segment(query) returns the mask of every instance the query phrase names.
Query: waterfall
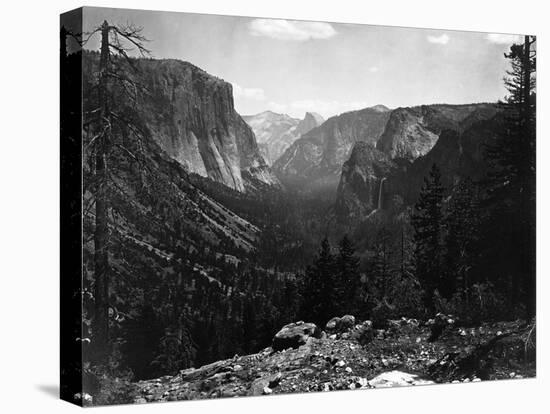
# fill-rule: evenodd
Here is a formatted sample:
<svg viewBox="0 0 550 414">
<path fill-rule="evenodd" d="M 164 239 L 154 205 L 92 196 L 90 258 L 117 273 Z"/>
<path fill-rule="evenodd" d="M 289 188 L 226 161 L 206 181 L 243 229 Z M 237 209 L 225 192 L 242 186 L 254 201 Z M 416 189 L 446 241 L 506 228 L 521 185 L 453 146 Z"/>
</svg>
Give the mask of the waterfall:
<svg viewBox="0 0 550 414">
<path fill-rule="evenodd" d="M 386 179 L 387 178 L 382 178 L 380 182 L 379 193 L 378 198 L 378 202 L 377 209 L 379 212 L 382 208 L 383 187 L 384 182 Z"/>
</svg>

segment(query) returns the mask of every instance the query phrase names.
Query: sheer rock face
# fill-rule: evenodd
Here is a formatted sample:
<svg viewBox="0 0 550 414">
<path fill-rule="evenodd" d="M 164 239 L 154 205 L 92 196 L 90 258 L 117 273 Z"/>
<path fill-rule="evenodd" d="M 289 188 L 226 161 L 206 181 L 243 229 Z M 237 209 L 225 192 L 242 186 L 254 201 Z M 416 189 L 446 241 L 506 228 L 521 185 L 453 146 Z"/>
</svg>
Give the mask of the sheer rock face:
<svg viewBox="0 0 550 414">
<path fill-rule="evenodd" d="M 304 191 L 335 190 L 338 184 L 342 166 L 348 158 L 355 143 L 361 141 L 375 144 L 381 135 L 383 131 L 390 112 L 387 108 L 380 106 L 349 112 L 329 119 L 321 125 L 313 129 L 294 142 L 274 164 L 273 168 L 278 177 L 286 184 Z"/>
<path fill-rule="evenodd" d="M 243 116 L 243 118 L 254 131 L 261 153 L 268 164 L 273 164 L 284 152 L 288 147 L 302 135 L 323 123 L 324 119 L 319 115 L 314 113 L 307 112 L 303 120 L 296 119 L 284 114 L 280 114 L 270 111 L 266 111 L 255 115 Z"/>
<path fill-rule="evenodd" d="M 477 111 L 462 122 L 458 131 L 452 130 L 443 131 L 434 147 L 424 156 L 409 164 L 404 164 L 401 168 L 392 170 L 385 184 L 386 194 L 398 194 L 406 204 L 412 204 L 416 201 L 423 182 L 433 164 L 437 164 L 441 172 L 443 185 L 448 188 L 454 186 L 465 177 L 469 177 L 475 181 L 482 179 L 486 176 L 488 166 L 484 156 L 486 147 L 502 128 L 503 118 L 498 114 L 496 105 L 489 110 Z"/>
<path fill-rule="evenodd" d="M 412 161 L 428 153 L 438 140 L 441 133 L 446 130 L 458 130 L 463 122 L 474 113 L 487 108 L 491 104 L 472 104 L 470 105 L 435 105 L 405 108 L 398 108 L 392 111 L 384 131 L 377 144 L 377 149 L 387 154 L 393 159 L 400 158 Z"/>
<path fill-rule="evenodd" d="M 145 84 L 149 91 L 141 103 L 145 122 L 153 138 L 168 155 L 186 167 L 189 171 L 219 182 L 239 191 L 245 191 L 244 171 L 267 184 L 277 185 L 278 181 L 272 173 L 260 154 L 254 134 L 250 128 L 234 109 L 231 84 L 215 77 L 189 63 L 176 60 L 138 60 Z"/>
<path fill-rule="evenodd" d="M 363 217 L 374 210 L 379 208 L 384 195 L 383 178 L 388 176 L 391 169 L 394 165 L 389 156 L 378 150 L 371 144 L 361 142 L 357 142 L 354 147 L 349 160 L 345 162 L 342 171 L 341 179 L 337 191 L 337 197 L 335 206 L 335 210 L 339 216 L 343 216 L 350 219 Z"/>
<path fill-rule="evenodd" d="M 453 185 L 465 176 L 481 178 L 485 170 L 483 155 L 484 147 L 497 130 L 498 114 L 497 104 L 473 104 L 471 105 L 438 105 L 395 109 L 390 116 L 384 132 L 375 147 L 358 142 L 342 169 L 342 173 L 336 199 L 336 211 L 340 218 L 347 220 L 364 219 L 375 210 L 388 208 L 396 195 L 406 205 L 415 203 L 422 182 L 434 162 L 441 169 L 443 184 L 448 187 Z"/>
<path fill-rule="evenodd" d="M 304 119 L 300 121 L 296 129 L 298 136 L 300 136 L 307 133 L 313 129 L 319 126 L 326 121 L 324 119 L 321 115 L 314 112 L 306 112 Z"/>
</svg>

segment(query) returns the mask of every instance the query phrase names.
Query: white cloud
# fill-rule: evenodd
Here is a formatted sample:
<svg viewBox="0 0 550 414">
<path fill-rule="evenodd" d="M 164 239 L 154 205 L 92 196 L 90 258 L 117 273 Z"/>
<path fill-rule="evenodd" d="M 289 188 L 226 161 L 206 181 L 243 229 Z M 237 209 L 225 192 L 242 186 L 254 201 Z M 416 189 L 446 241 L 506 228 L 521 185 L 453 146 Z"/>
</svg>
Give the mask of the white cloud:
<svg viewBox="0 0 550 414">
<path fill-rule="evenodd" d="M 265 93 L 263 89 L 259 88 L 249 88 L 243 87 L 233 82 L 233 94 L 235 99 L 243 98 L 261 101 L 265 99 Z"/>
<path fill-rule="evenodd" d="M 271 101 L 272 102 L 268 102 L 267 107 L 267 109 L 277 113 L 286 113 L 288 108 L 288 105 L 276 103 Z"/>
<path fill-rule="evenodd" d="M 521 36 L 519 35 L 503 34 L 498 34 L 494 33 L 492 34 L 488 34 L 487 36 L 487 40 L 492 43 L 499 44 L 507 44 L 520 43 L 521 41 Z"/>
<path fill-rule="evenodd" d="M 336 30 L 329 23 L 321 22 L 312 22 L 274 19 L 256 19 L 249 23 L 250 33 L 255 36 L 264 36 L 280 40 L 286 40 L 303 41 L 313 39 L 326 39 L 332 37 L 337 34 Z"/>
<path fill-rule="evenodd" d="M 446 34 L 442 34 L 438 36 L 427 36 L 427 40 L 431 43 L 444 45 L 448 43 L 450 39 L 450 37 Z"/>
<path fill-rule="evenodd" d="M 371 73 L 375 73 L 379 71 L 379 68 L 377 66 L 373 66 L 369 68 L 369 70 Z"/>
</svg>

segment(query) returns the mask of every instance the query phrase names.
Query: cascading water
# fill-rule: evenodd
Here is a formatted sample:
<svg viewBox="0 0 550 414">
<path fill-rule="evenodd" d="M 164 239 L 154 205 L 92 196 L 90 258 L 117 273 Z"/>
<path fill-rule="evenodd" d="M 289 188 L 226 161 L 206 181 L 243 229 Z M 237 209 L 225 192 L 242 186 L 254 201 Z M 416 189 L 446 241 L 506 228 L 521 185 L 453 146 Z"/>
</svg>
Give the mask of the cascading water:
<svg viewBox="0 0 550 414">
<path fill-rule="evenodd" d="M 382 178 L 380 182 L 379 191 L 377 208 L 376 210 L 378 211 L 382 209 L 382 205 L 383 189 L 383 185 L 386 178 Z"/>
</svg>

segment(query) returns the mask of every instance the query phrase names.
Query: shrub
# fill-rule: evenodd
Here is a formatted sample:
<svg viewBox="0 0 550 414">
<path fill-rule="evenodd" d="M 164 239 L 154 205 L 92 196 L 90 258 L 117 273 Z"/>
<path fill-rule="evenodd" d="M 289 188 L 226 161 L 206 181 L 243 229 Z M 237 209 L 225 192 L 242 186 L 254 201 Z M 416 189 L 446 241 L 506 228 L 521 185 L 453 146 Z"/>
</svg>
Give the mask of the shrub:
<svg viewBox="0 0 550 414">
<path fill-rule="evenodd" d="M 471 325 L 483 322 L 500 320 L 512 318 L 512 312 L 509 305 L 502 294 L 498 292 L 490 282 L 473 284 L 469 289 L 460 289 L 449 299 L 444 299 L 437 290 L 434 295 L 434 303 L 437 312 L 455 315 L 459 319 L 462 324 Z"/>
<path fill-rule="evenodd" d="M 364 316 L 372 321 L 376 329 L 385 328 L 389 319 L 398 319 L 402 317 L 413 318 L 422 318 L 426 316 L 426 312 L 423 302 L 423 292 L 417 280 L 413 276 L 406 277 L 402 277 L 396 275 L 387 280 L 383 281 L 383 285 L 377 281 L 367 280 L 366 292 L 364 300 Z"/>
</svg>

